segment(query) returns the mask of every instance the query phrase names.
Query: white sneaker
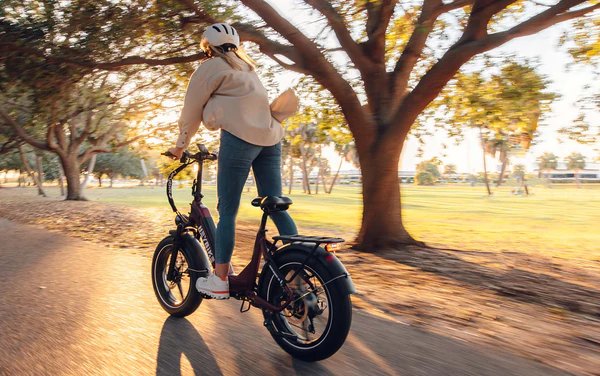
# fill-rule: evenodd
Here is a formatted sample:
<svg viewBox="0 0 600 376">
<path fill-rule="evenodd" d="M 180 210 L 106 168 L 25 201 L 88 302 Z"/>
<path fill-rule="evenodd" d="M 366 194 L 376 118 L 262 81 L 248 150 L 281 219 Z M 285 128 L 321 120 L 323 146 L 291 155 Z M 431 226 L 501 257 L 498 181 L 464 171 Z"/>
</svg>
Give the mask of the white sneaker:
<svg viewBox="0 0 600 376">
<path fill-rule="evenodd" d="M 197 290 L 202 294 L 216 299 L 227 299 L 230 297 L 229 292 L 229 282 L 228 277 L 224 280 L 219 277 L 214 273 L 207 277 L 201 277 L 197 279 L 196 286 Z"/>
</svg>

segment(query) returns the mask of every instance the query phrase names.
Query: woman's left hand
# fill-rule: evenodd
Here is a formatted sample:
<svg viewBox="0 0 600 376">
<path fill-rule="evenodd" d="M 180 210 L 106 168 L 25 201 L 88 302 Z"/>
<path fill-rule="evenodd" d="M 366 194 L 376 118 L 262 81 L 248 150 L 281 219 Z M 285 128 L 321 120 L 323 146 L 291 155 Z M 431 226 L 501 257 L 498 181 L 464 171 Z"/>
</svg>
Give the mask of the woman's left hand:
<svg viewBox="0 0 600 376">
<path fill-rule="evenodd" d="M 177 147 L 173 147 L 168 149 L 168 152 L 172 154 L 173 156 L 168 157 L 175 160 L 180 160 L 183 154 L 184 150 L 184 149 Z"/>
</svg>

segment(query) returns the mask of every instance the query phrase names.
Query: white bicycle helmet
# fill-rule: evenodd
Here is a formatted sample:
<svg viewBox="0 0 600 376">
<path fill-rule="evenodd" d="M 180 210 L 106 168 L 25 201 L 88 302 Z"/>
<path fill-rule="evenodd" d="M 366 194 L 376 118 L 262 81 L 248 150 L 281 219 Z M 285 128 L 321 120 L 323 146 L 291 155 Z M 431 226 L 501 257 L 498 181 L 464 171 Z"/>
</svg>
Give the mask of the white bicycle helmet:
<svg viewBox="0 0 600 376">
<path fill-rule="evenodd" d="M 202 37 L 211 45 L 216 47 L 221 46 L 227 44 L 231 44 L 235 46 L 235 47 L 239 47 L 240 41 L 239 35 L 235 29 L 231 26 L 227 24 L 223 23 L 219 23 L 211 25 L 207 28 Z"/>
</svg>

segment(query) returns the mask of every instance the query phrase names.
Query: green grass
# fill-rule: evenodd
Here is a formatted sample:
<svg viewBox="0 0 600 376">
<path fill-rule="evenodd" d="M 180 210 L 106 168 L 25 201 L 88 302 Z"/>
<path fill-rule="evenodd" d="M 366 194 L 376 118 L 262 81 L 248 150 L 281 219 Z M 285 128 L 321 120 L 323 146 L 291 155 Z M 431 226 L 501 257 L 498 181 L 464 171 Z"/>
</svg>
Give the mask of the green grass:
<svg viewBox="0 0 600 376">
<path fill-rule="evenodd" d="M 570 186 L 555 186 L 552 190 L 541 186 L 536 187 L 533 196 L 511 196 L 509 187 L 497 189 L 493 197 L 486 197 L 484 187 L 456 186 L 423 187 L 404 184 L 401 189 L 403 200 L 403 217 L 408 230 L 417 238 L 432 244 L 451 248 L 481 250 L 496 252 L 508 251 L 553 257 L 587 260 L 600 260 L 600 186 L 590 185 L 580 189 Z M 361 195 L 359 186 L 336 186 L 333 194 L 305 195 L 297 188 L 290 196 L 294 202 L 290 212 L 303 232 L 330 234 L 340 234 L 350 238 L 359 228 L 361 212 Z M 89 199 L 141 208 L 169 211 L 164 188 L 135 187 L 131 188 L 93 188 L 86 191 L 86 195 Z M 255 195 L 252 187 L 250 192 L 244 192 L 239 214 L 239 220 L 257 222 L 261 212 L 249 204 Z M 182 189 L 174 189 L 175 199 L 181 210 L 185 212 L 191 197 L 189 186 Z M 216 217 L 216 194 L 214 186 L 205 186 L 204 191 L 206 204 Z"/>
</svg>

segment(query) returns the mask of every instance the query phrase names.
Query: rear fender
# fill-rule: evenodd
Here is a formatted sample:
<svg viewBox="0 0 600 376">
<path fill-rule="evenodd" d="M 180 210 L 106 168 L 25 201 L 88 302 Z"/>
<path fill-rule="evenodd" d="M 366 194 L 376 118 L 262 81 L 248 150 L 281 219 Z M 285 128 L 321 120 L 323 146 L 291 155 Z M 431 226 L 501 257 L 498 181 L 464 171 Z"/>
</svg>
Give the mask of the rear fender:
<svg viewBox="0 0 600 376">
<path fill-rule="evenodd" d="M 356 290 L 352 280 L 348 272 L 342 263 L 333 253 L 326 251 L 323 247 L 319 246 L 316 250 L 312 257 L 317 259 L 321 263 L 329 270 L 335 281 L 331 282 L 337 284 L 343 293 L 350 294 L 356 293 Z M 308 256 L 313 250 L 315 247 L 315 243 L 290 243 L 278 248 L 273 257 L 276 262 L 278 257 L 278 256 L 286 252 L 295 251 L 300 251 L 304 253 Z M 324 283 L 328 283 L 330 281 L 324 281 Z"/>
</svg>

